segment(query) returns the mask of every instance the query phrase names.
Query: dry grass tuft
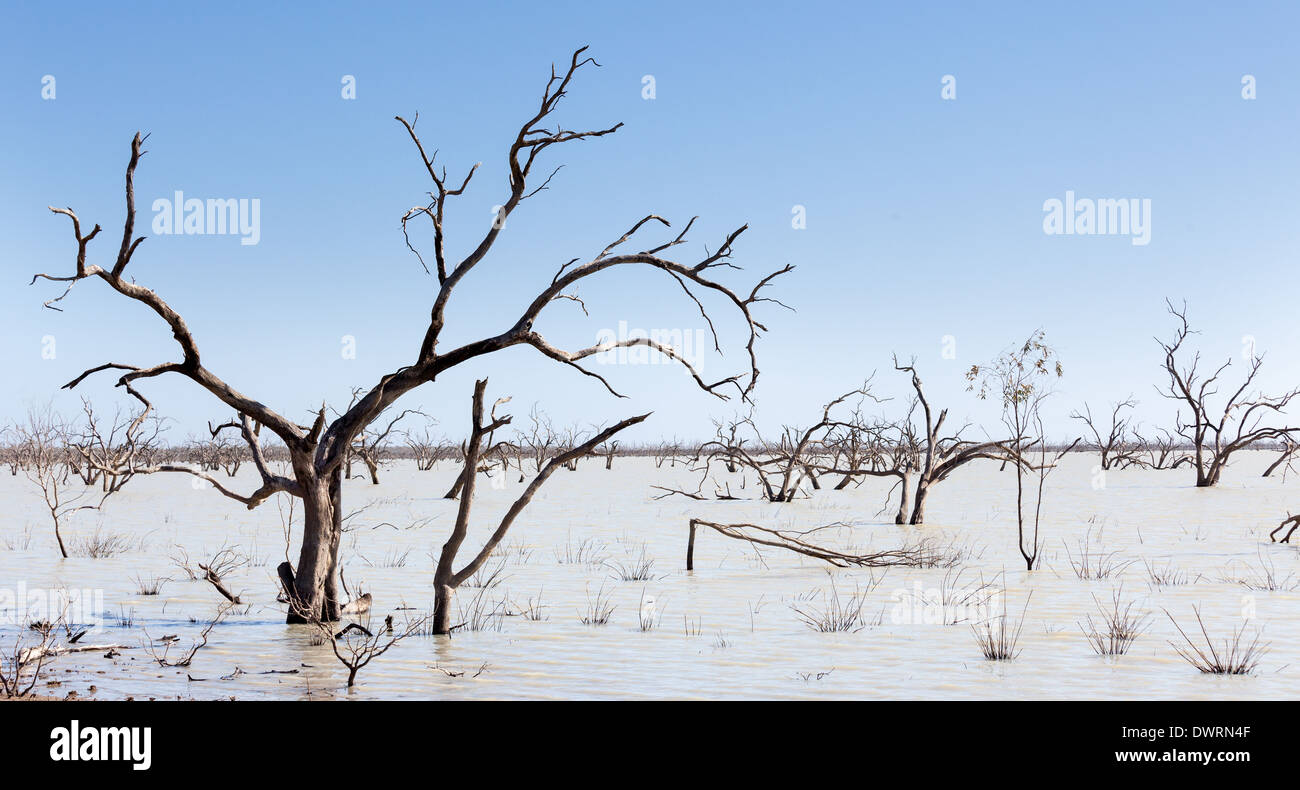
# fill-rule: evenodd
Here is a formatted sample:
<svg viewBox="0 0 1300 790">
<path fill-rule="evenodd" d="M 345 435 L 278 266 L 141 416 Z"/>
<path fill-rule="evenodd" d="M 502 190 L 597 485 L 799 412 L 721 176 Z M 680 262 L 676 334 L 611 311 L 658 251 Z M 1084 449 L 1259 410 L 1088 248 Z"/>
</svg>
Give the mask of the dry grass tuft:
<svg viewBox="0 0 1300 790">
<path fill-rule="evenodd" d="M 1244 675 L 1253 673 L 1270 646 L 1266 643 L 1261 644 L 1259 631 L 1249 642 L 1244 641 L 1245 623 L 1217 646 L 1207 633 L 1199 608 L 1193 608 L 1205 646 L 1192 640 L 1167 610 L 1166 614 L 1182 636 L 1186 645 L 1169 642 L 1181 657 L 1201 672 L 1207 674 Z"/>
<path fill-rule="evenodd" d="M 1013 623 L 1009 619 L 1004 603 L 1003 613 L 971 627 L 985 660 L 1014 660 L 1020 653 L 1018 643 L 1023 625 L 1025 613 L 1032 597 L 1031 593 L 1027 598 L 1020 618 Z"/>
<path fill-rule="evenodd" d="M 1104 605 L 1094 594 L 1093 598 L 1099 608 L 1101 623 L 1095 624 L 1090 613 L 1086 617 L 1086 621 L 1078 624 L 1089 644 L 1098 655 L 1106 656 L 1125 655 L 1139 635 L 1144 632 L 1149 622 L 1150 616 L 1148 612 L 1133 610 L 1137 602 L 1122 603 L 1122 586 L 1113 592 L 1110 607 Z"/>
</svg>

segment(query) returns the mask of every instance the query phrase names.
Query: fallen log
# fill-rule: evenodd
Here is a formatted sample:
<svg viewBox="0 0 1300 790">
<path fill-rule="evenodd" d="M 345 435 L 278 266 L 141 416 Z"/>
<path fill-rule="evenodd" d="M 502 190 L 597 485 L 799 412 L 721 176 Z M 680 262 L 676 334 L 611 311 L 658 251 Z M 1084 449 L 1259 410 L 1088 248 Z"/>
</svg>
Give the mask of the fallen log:
<svg viewBox="0 0 1300 790">
<path fill-rule="evenodd" d="M 707 527 L 727 537 L 744 541 L 754 544 L 783 549 L 824 561 L 836 567 L 887 567 L 894 566 L 917 567 L 925 564 L 933 554 L 923 546 L 907 546 L 896 549 L 864 554 L 853 554 L 810 543 L 806 538 L 813 533 L 828 529 L 846 526 L 842 524 L 826 525 L 803 531 L 775 529 L 747 523 L 725 524 L 699 519 L 690 519 L 686 563 L 686 570 L 693 570 L 695 542 L 698 527 Z"/>
<path fill-rule="evenodd" d="M 357 598 L 347 603 L 341 608 L 340 613 L 345 615 L 364 614 L 370 611 L 372 603 L 372 595 L 369 593 L 364 593 Z"/>
<path fill-rule="evenodd" d="M 107 651 L 115 651 L 132 648 L 135 646 L 118 644 L 87 645 L 65 644 L 67 645 L 37 646 L 23 649 L 19 654 L 18 662 L 21 666 L 35 660 L 72 653 Z"/>
</svg>

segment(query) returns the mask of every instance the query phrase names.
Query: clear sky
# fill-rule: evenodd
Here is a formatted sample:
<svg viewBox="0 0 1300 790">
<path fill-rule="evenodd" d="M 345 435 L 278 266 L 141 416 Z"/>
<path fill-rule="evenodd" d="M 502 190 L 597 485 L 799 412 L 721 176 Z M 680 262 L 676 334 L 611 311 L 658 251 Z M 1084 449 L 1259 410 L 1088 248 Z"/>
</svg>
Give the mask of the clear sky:
<svg viewBox="0 0 1300 790">
<path fill-rule="evenodd" d="M 768 426 L 802 422 L 874 371 L 881 395 L 905 394 L 889 355 L 914 356 L 931 392 L 958 417 L 991 423 L 992 415 L 966 392 L 961 374 L 1042 326 L 1066 367 L 1051 412 L 1054 432 L 1066 434 L 1070 409 L 1136 395 L 1144 423 L 1171 424 L 1171 406 L 1156 396 L 1160 355 L 1153 338 L 1171 329 L 1163 298 L 1185 299 L 1207 359 L 1241 358 L 1245 336 L 1267 353 L 1266 389 L 1300 384 L 1296 310 L 1300 113 L 1300 13 L 1293 4 L 694 3 L 491 3 L 283 4 L 7 4 L 0 14 L 0 307 L 8 324 L 0 419 L 13 420 L 34 400 L 75 410 L 78 395 L 55 391 L 85 368 L 109 361 L 148 365 L 179 358 L 165 325 L 97 280 L 79 284 L 57 312 L 41 308 L 60 287 L 28 282 L 35 271 L 72 272 L 75 248 L 68 221 L 45 207 L 68 206 L 106 230 L 91 246 L 91 262 L 110 263 L 121 235 L 123 170 L 135 130 L 152 134 L 136 179 L 143 243 L 129 271 L 186 316 L 208 367 L 245 392 L 296 418 L 414 359 L 437 284 L 404 247 L 398 217 L 426 199 L 427 177 L 395 116 L 420 113 L 419 131 L 453 175 L 484 163 L 446 223 L 453 256 L 476 243 L 506 192 L 505 153 L 520 123 L 535 111 L 550 65 L 585 44 L 604 67 L 581 71 L 557 117 L 572 129 L 626 123 L 616 135 L 552 149 L 545 164 L 565 164 L 550 188 L 514 213 L 494 253 L 456 293 L 444 345 L 503 330 L 570 257 L 592 256 L 647 212 L 698 224 L 679 260 L 696 260 L 735 227 L 748 222 L 726 281 L 742 286 L 788 262 L 799 267 L 772 289 L 798 312 L 760 308 L 771 331 L 760 344 L 759 419 Z M 699 393 L 681 370 L 661 365 L 597 365 L 630 399 L 617 401 L 593 381 L 520 348 L 482 360 L 409 394 L 402 404 L 425 407 L 452 437 L 464 434 L 473 377 L 490 375 L 492 393 L 513 395 L 517 420 L 536 402 L 559 422 L 598 423 L 652 408 L 657 415 L 630 438 L 701 437 L 736 407 Z M 703 329 L 675 283 L 647 272 L 621 272 L 582 287 L 590 317 L 566 302 L 551 306 L 537 328 L 565 347 L 592 345 L 601 329 Z M 188 197 L 259 199 L 260 242 L 244 246 L 235 235 L 154 235 L 152 203 L 179 190 Z M 1122 235 L 1046 235 L 1044 201 L 1078 197 L 1150 200 L 1150 243 Z M 179 439 L 229 411 L 197 386 L 177 377 L 144 385 Z M 743 335 L 734 313 L 713 302 L 727 354 L 702 361 L 706 377 L 744 370 Z M 120 395 L 105 374 L 78 391 L 105 404 Z M 344 75 L 355 77 L 356 99 L 342 98 Z M 1256 99 L 1243 99 L 1243 76 L 1254 76 Z M 355 359 L 342 355 L 343 335 L 355 337 Z M 955 78 L 956 99 L 943 98 L 945 74 Z M 806 228 L 791 227 L 797 205 L 806 210 Z"/>
</svg>

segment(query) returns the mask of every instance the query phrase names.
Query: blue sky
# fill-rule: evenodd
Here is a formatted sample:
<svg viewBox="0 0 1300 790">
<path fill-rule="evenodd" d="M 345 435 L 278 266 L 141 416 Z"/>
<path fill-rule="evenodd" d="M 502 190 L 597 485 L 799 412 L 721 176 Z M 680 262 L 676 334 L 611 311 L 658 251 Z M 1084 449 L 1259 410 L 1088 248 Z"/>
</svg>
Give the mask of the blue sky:
<svg viewBox="0 0 1300 790">
<path fill-rule="evenodd" d="M 515 212 L 494 253 L 457 292 L 444 343 L 500 332 L 567 259 L 593 255 L 647 212 L 699 223 L 679 259 L 694 259 L 745 222 L 728 282 L 741 286 L 790 262 L 799 268 L 772 289 L 797 312 L 766 309 L 757 413 L 767 426 L 802 422 L 874 371 L 881 396 L 906 394 L 889 355 L 914 356 L 932 394 L 958 417 L 991 424 L 996 416 L 966 393 L 962 374 L 1042 326 L 1066 367 L 1049 413 L 1054 433 L 1069 432 L 1068 411 L 1135 395 L 1145 424 L 1172 424 L 1171 406 L 1156 395 L 1164 297 L 1186 300 L 1206 358 L 1238 360 L 1247 335 L 1267 354 L 1265 389 L 1300 384 L 1295 311 L 1300 60 L 1295 6 L 1256 3 L 1191 12 L 1177 4 L 907 4 L 428 4 L 319 4 L 309 13 L 282 6 L 230 3 L 205 11 L 172 4 L 7 6 L 0 21 L 0 272 L 0 307 L 10 323 L 0 417 L 11 421 L 36 400 L 75 410 L 78 395 L 55 391 L 83 369 L 108 361 L 147 365 L 178 358 L 169 334 L 156 317 L 95 281 L 79 284 L 58 313 L 41 307 L 59 288 L 28 281 L 36 271 L 71 272 L 75 248 L 68 223 L 45 208 L 68 205 L 106 231 L 91 247 L 91 262 L 110 261 L 121 233 L 123 168 L 136 129 L 152 134 L 136 178 L 141 230 L 148 233 L 153 200 L 172 196 L 260 199 L 261 241 L 248 247 L 231 235 L 154 235 L 139 249 L 130 271 L 184 314 L 212 371 L 284 413 L 299 416 L 414 359 L 436 285 L 404 246 L 397 218 L 424 198 L 427 178 L 394 115 L 420 113 L 419 131 L 454 175 L 482 161 L 469 193 L 448 211 L 449 251 L 463 254 L 480 236 L 506 192 L 505 151 L 520 123 L 534 111 L 551 64 L 585 44 L 604 67 L 581 72 L 557 117 L 573 129 L 626 123 L 616 135 L 551 150 L 547 163 L 566 165 L 550 188 Z M 652 408 L 657 414 L 634 438 L 700 437 L 737 407 L 698 393 L 682 371 L 666 366 L 595 366 L 631 398 L 617 401 L 591 380 L 519 348 L 483 360 L 408 395 L 403 405 L 424 406 L 452 437 L 463 434 L 473 377 L 489 375 L 494 393 L 514 395 L 517 419 L 536 401 L 559 422 L 598 423 Z M 702 329 L 698 314 L 670 280 L 627 271 L 583 286 L 590 317 L 565 302 L 550 307 L 537 328 L 566 347 L 591 345 L 602 328 Z M 1047 236 L 1042 229 L 1044 200 L 1078 197 L 1150 199 L 1151 243 L 1135 247 L 1127 236 Z M 153 379 L 145 387 L 180 439 L 228 411 L 189 381 Z M 727 355 L 702 362 L 707 377 L 744 370 L 743 334 L 734 314 L 714 302 Z M 117 398 L 107 375 L 78 388 L 99 403 Z M 1254 75 L 1258 98 L 1242 99 L 1242 75 Z M 340 97 L 344 74 L 356 77 L 356 100 Z M 941 98 L 943 76 L 956 78 L 956 100 Z M 342 336 L 356 338 L 356 359 L 340 354 Z M 806 229 L 792 228 L 793 207 L 806 207 Z M 44 76 L 55 77 L 55 99 L 42 99 Z M 642 98 L 644 76 L 654 77 L 655 98 Z M 955 359 L 942 356 L 944 336 L 954 339 Z M 45 337 L 56 341 L 54 359 L 42 358 Z"/>
</svg>

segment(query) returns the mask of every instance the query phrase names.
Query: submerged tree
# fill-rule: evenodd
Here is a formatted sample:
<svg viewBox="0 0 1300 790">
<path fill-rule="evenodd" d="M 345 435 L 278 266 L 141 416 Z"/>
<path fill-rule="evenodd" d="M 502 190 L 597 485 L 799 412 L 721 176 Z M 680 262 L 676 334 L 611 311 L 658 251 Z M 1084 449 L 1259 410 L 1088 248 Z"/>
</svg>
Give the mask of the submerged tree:
<svg viewBox="0 0 1300 790">
<path fill-rule="evenodd" d="M 1181 452 L 1174 435 L 1164 428 L 1158 428 L 1149 440 L 1135 429 L 1133 433 L 1136 446 L 1133 463 L 1156 470 L 1173 469 L 1192 463 L 1192 457 Z"/>
<path fill-rule="evenodd" d="M 702 473 L 701 488 L 714 463 L 720 463 L 729 471 L 744 470 L 754 473 L 764 498 L 773 503 L 786 503 L 805 495 L 803 484 L 807 481 L 814 489 L 819 488 L 818 475 L 828 472 L 846 473 L 823 463 L 823 456 L 831 451 L 830 443 L 837 432 L 856 424 L 848 420 L 859 420 L 861 402 L 865 399 L 877 399 L 870 393 L 869 381 L 858 388 L 841 395 L 824 404 L 821 419 L 807 427 L 785 425 L 775 441 L 765 439 L 751 415 L 735 420 L 725 427 L 719 425 L 716 438 L 702 444 L 696 451 L 697 470 Z M 836 414 L 852 400 L 856 400 L 860 406 L 852 408 L 850 417 L 844 419 Z M 682 494 L 695 499 L 703 499 L 698 489 L 694 494 L 676 489 L 664 489 L 671 493 Z M 724 500 L 734 498 L 729 492 L 716 495 Z"/>
<path fill-rule="evenodd" d="M 925 510 L 929 491 L 933 485 L 946 479 L 961 466 L 979 459 L 1007 461 L 1010 457 L 1008 453 L 1009 440 L 972 441 L 962 438 L 965 425 L 946 436 L 942 433 L 949 411 L 945 407 L 935 416 L 914 363 L 901 366 L 895 357 L 894 364 L 896 370 L 909 373 L 915 396 L 907 418 L 901 424 L 899 446 L 905 451 L 900 453 L 896 467 L 901 489 L 900 502 L 895 519 L 896 524 L 921 524 L 925 522 Z M 924 424 L 919 436 L 912 421 L 917 404 L 921 407 Z M 915 479 L 913 497 L 913 475 Z"/>
<path fill-rule="evenodd" d="M 1300 389 L 1293 389 L 1278 396 L 1268 396 L 1251 390 L 1264 358 L 1251 350 L 1248 371 L 1240 385 L 1233 389 L 1220 407 L 1212 408 L 1209 399 L 1218 394 L 1221 376 L 1233 364 L 1230 358 L 1207 376 L 1199 370 L 1200 355 L 1197 351 L 1188 362 L 1180 362 L 1179 355 L 1191 331 L 1186 315 L 1186 306 L 1177 309 L 1167 299 L 1167 307 L 1178 323 L 1173 339 L 1167 342 L 1157 340 L 1164 353 L 1162 366 L 1169 379 L 1161 395 L 1180 404 L 1176 433 L 1191 444 L 1193 450 L 1192 463 L 1196 471 L 1196 487 L 1207 487 L 1216 485 L 1232 454 L 1260 442 L 1286 439 L 1300 431 L 1293 427 L 1272 427 L 1262 424 L 1265 417 L 1281 413 L 1300 393 Z"/>
<path fill-rule="evenodd" d="M 1282 440 L 1279 448 L 1280 454 L 1265 470 L 1261 476 L 1264 477 L 1269 477 L 1280 467 L 1284 469 L 1284 472 L 1291 469 L 1291 465 L 1295 456 L 1300 450 L 1300 443 L 1293 436 L 1288 436 Z"/>
<path fill-rule="evenodd" d="M 1100 455 L 1100 467 L 1103 471 L 1109 470 L 1117 464 L 1122 467 L 1140 463 L 1138 455 L 1138 443 L 1133 439 L 1136 435 L 1131 428 L 1131 415 L 1127 416 L 1121 415 L 1124 411 L 1133 409 L 1136 403 L 1131 397 L 1111 405 L 1109 426 L 1102 422 L 1100 417 L 1094 418 L 1090 405 L 1085 404 L 1083 412 L 1076 411 L 1071 413 L 1071 418 L 1083 422 L 1093 437 L 1094 445 Z"/>
<path fill-rule="evenodd" d="M 125 274 L 144 238 L 135 236 L 134 174 L 144 151 L 145 136 L 135 134 L 126 171 L 126 213 L 121 242 L 114 260 L 105 267 L 88 263 L 88 245 L 102 230 L 97 224 L 87 233 L 72 208 L 50 208 L 70 219 L 77 247 L 75 271 L 67 275 L 36 274 L 34 278 L 66 283 L 68 289 L 46 304 L 54 308 L 80 280 L 98 278 L 118 293 L 149 308 L 167 324 L 180 349 L 181 359 L 144 366 L 111 361 L 85 371 L 64 386 L 72 389 L 97 371 L 120 371 L 117 383 L 149 410 L 153 407 L 137 387 L 143 381 L 168 374 L 186 377 L 234 410 L 262 483 L 256 491 L 243 495 L 218 484 L 211 476 L 184 465 L 164 464 L 132 470 L 136 473 L 179 472 L 206 478 L 222 493 L 252 509 L 280 491 L 302 499 L 303 531 L 297 566 L 282 574 L 289 603 L 288 622 L 337 620 L 339 607 L 337 572 L 342 517 L 341 468 L 362 432 L 403 395 L 461 364 L 509 347 L 526 346 L 603 384 L 613 395 L 619 395 L 603 376 L 581 365 L 586 357 L 617 348 L 644 345 L 682 364 L 702 390 L 724 399 L 732 389 L 747 400 L 759 378 L 754 345 L 763 327 L 750 312 L 756 303 L 775 300 L 759 295 L 774 278 L 794 268 L 788 265 L 760 279 L 746 295 L 712 278 L 715 270 L 732 268 L 733 245 L 747 226 L 731 231 L 715 248 L 693 263 L 680 263 L 663 256 L 670 249 L 684 243 L 694 220 L 675 236 L 634 253 L 619 250 L 646 225 L 670 226 L 659 215 L 646 215 L 591 259 L 575 258 L 559 267 L 550 281 L 507 327 L 498 333 L 451 348 L 440 347 L 447 306 L 456 288 L 490 253 L 506 225 L 506 220 L 522 203 L 547 188 L 557 171 L 536 182 L 533 170 L 548 149 L 569 142 L 598 138 L 616 132 L 622 124 L 589 131 L 570 130 L 559 124 L 547 126 L 578 70 L 596 62 L 578 49 L 562 72 L 552 68 L 538 108 L 519 128 L 507 151 L 508 191 L 493 222 L 458 263 L 448 259 L 443 213 L 450 199 L 464 194 L 478 165 L 457 185 L 448 181 L 446 169 L 436 166 L 417 133 L 416 122 L 398 117 L 431 183 L 430 202 L 406 211 L 401 222 L 408 244 L 437 284 L 428 322 L 412 360 L 381 378 L 340 415 L 329 421 L 323 404 L 308 424 L 302 424 L 244 393 L 203 364 L 198 343 L 181 315 L 157 293 Z M 712 332 L 714 324 L 697 292 L 715 294 L 737 311 L 747 327 L 748 371 L 709 382 L 670 345 L 645 337 L 614 340 L 572 351 L 555 346 L 533 328 L 544 310 L 556 300 L 570 301 L 574 287 L 601 273 L 633 266 L 662 271 L 698 308 Z M 266 462 L 258 436 L 262 427 L 276 436 L 287 451 L 291 476 L 274 474 Z M 429 220 L 433 234 L 432 271 L 410 241 L 407 223 L 422 218 Z M 715 330 L 714 350 L 722 350 Z"/>
<path fill-rule="evenodd" d="M 84 503 L 88 493 L 85 487 L 68 485 L 70 454 L 67 427 L 61 418 L 48 406 L 29 408 L 26 421 L 12 428 L 24 473 L 31 482 L 41 489 L 44 503 L 51 519 L 56 543 L 62 557 L 69 557 L 61 527 L 70 515 L 84 509 L 94 509 L 97 505 Z"/>
<path fill-rule="evenodd" d="M 623 430 L 644 420 L 651 415 L 643 414 L 625 419 L 583 440 L 577 439 L 543 465 L 518 498 L 512 503 L 488 539 L 471 560 L 457 571 L 454 564 L 467 536 L 475 491 L 478 465 L 485 438 L 511 422 L 511 416 L 498 416 L 495 410 L 509 399 L 498 400 L 489 411 L 485 423 L 484 398 L 487 383 L 485 379 L 477 381 L 473 392 L 471 434 L 463 449 L 464 459 L 463 483 L 457 515 L 451 534 L 443 546 L 435 570 L 435 605 L 432 628 L 434 634 L 445 634 L 451 631 L 450 606 L 455 590 L 471 578 L 480 570 L 503 539 L 517 518 L 552 474 L 559 468 L 585 455 Z"/>
<path fill-rule="evenodd" d="M 344 463 L 344 479 L 350 479 L 354 476 L 352 469 L 354 460 L 360 460 L 366 467 L 372 485 L 379 485 L 378 473 L 380 465 L 385 461 L 390 449 L 389 438 L 398 424 L 412 414 L 427 417 L 418 407 L 403 410 L 384 425 L 373 423 L 364 428 L 355 439 Z M 363 390 L 353 390 L 352 403 L 362 396 Z"/>
<path fill-rule="evenodd" d="M 1020 347 L 1004 353 L 988 366 L 974 366 L 966 373 L 971 388 L 979 387 L 979 397 L 986 399 L 991 392 L 1001 400 L 1002 420 L 1012 438 L 1004 444 L 1012 459 L 1016 478 L 1016 508 L 1019 550 L 1029 571 L 1035 570 L 1041 548 L 1040 531 L 1041 509 L 1045 480 L 1056 461 L 1079 441 L 1057 454 L 1050 463 L 1047 458 L 1046 439 L 1042 431 L 1041 404 L 1050 392 L 1048 385 L 1051 379 L 1063 376 L 1063 370 L 1054 349 L 1047 345 L 1044 332 L 1037 329 Z M 1034 472 L 1037 479 L 1036 489 L 1026 485 L 1028 472 Z M 1038 464 L 1031 463 L 1031 451 L 1036 448 L 1039 456 Z M 1032 503 L 1026 496 L 1034 493 Z"/>
</svg>

